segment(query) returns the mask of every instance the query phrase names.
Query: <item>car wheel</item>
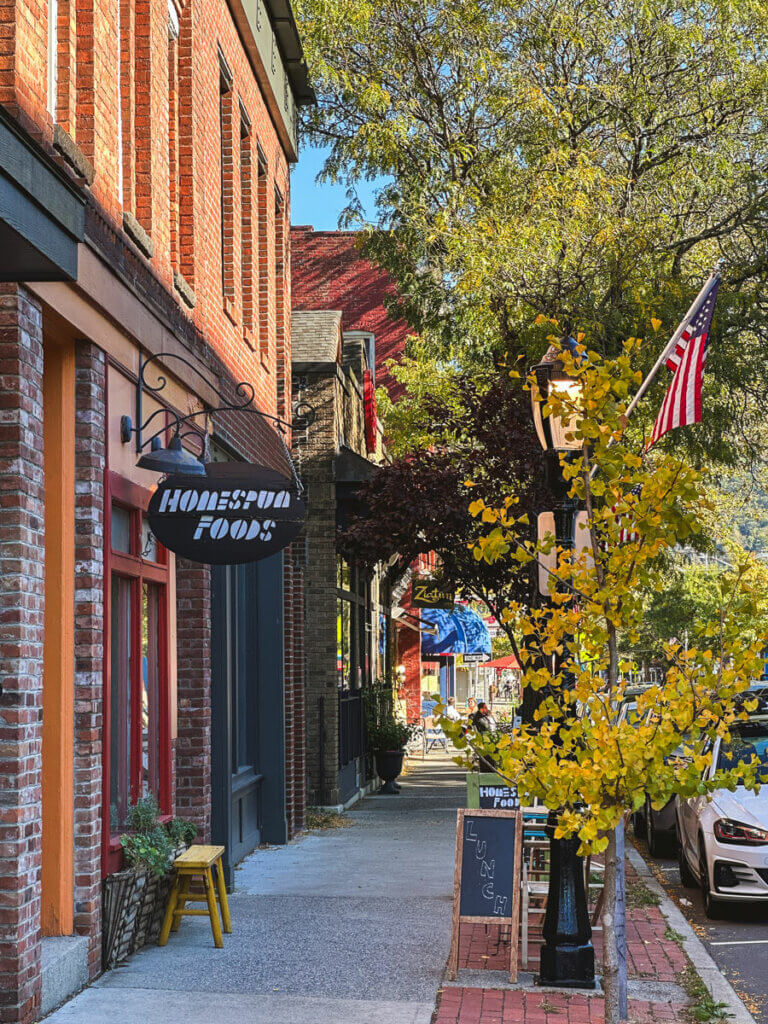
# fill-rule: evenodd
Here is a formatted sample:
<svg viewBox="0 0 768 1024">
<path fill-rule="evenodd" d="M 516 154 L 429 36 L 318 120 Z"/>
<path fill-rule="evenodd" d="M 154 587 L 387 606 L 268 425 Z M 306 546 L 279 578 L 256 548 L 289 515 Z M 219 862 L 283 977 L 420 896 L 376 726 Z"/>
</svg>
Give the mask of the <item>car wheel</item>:
<svg viewBox="0 0 768 1024">
<path fill-rule="evenodd" d="M 654 826 L 653 817 L 653 810 L 649 802 L 646 800 L 645 813 L 645 836 L 649 854 L 654 857 L 660 856 L 661 852 L 661 841 Z"/>
<path fill-rule="evenodd" d="M 699 851 L 699 881 L 703 898 L 705 915 L 710 919 L 717 919 L 720 917 L 721 905 L 713 896 L 710 888 L 709 877 L 704 846 L 700 838 Z"/>
<path fill-rule="evenodd" d="M 681 884 L 687 888 L 696 888 L 698 883 L 689 866 L 681 837 L 678 834 L 678 864 Z"/>
</svg>

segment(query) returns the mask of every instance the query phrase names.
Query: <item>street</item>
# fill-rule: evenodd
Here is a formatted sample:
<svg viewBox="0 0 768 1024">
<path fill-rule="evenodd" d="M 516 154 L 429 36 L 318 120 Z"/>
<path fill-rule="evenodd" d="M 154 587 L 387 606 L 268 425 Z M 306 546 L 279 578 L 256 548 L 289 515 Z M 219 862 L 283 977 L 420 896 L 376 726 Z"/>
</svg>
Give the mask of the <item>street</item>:
<svg viewBox="0 0 768 1024">
<path fill-rule="evenodd" d="M 681 886 L 676 857 L 672 855 L 654 859 L 649 856 L 644 841 L 634 841 L 661 883 L 689 920 L 719 968 L 741 996 L 758 1024 L 768 1024 L 768 904 L 758 905 L 746 903 L 725 905 L 722 920 L 709 920 L 704 914 L 702 896 L 698 889 L 689 889 Z"/>
</svg>

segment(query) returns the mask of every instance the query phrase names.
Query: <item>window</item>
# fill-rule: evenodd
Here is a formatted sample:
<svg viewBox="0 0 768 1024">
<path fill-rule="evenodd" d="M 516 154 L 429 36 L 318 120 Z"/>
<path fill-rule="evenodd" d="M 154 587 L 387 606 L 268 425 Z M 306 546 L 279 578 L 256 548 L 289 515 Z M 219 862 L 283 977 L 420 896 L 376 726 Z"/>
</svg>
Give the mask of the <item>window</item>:
<svg viewBox="0 0 768 1024">
<path fill-rule="evenodd" d="M 370 679 L 373 636 L 370 608 L 370 579 L 359 569 L 338 558 L 337 563 L 337 670 L 338 684 L 341 689 L 358 689 L 366 684 Z"/>
<path fill-rule="evenodd" d="M 180 247 L 179 243 L 180 225 L 179 180 L 179 42 L 180 24 L 174 1 L 169 0 L 168 9 L 169 16 L 168 31 L 168 131 L 169 153 L 169 201 L 171 262 L 173 270 L 179 270 L 180 262 Z"/>
<path fill-rule="evenodd" d="M 54 121 L 56 120 L 57 87 L 58 83 L 58 0 L 48 0 L 48 39 L 47 62 L 47 107 Z"/>
<path fill-rule="evenodd" d="M 286 247 L 285 212 L 286 204 L 279 191 L 275 189 L 274 267 L 275 325 L 276 350 L 275 354 L 276 366 L 282 366 L 286 357 L 285 347 L 286 329 L 286 305 L 285 280 L 287 256 Z M 278 377 L 278 415 L 286 418 L 286 396 L 284 379 Z"/>
<path fill-rule="evenodd" d="M 132 0 L 118 0 L 118 61 L 119 69 L 118 110 L 118 196 L 123 209 L 132 212 L 134 208 L 134 103 L 134 68 L 133 63 L 135 14 Z"/>
<path fill-rule="evenodd" d="M 267 213 L 268 172 L 266 159 L 260 148 L 258 152 L 257 211 L 258 261 L 258 286 L 259 350 L 262 363 L 268 364 L 270 356 L 269 321 L 270 288 L 269 267 L 269 250 Z"/>
<path fill-rule="evenodd" d="M 241 288 L 244 338 L 251 347 L 255 347 L 254 332 L 254 292 L 256 283 L 254 277 L 254 245 L 252 157 L 251 121 L 242 105 L 240 111 L 240 174 L 241 220 L 240 242 L 241 250 Z"/>
<path fill-rule="evenodd" d="M 179 37 L 177 45 L 178 61 L 178 97 L 177 111 L 178 145 L 177 153 L 178 165 L 178 249 L 179 269 L 187 284 L 193 289 L 195 282 L 195 223 L 194 212 L 195 174 L 193 88 L 193 63 L 192 58 L 194 34 L 191 3 L 185 3 L 179 22 Z"/>
<path fill-rule="evenodd" d="M 111 871 L 119 867 L 118 834 L 126 827 L 130 805 L 150 793 L 156 797 L 163 813 L 170 810 L 170 777 L 171 765 L 169 707 L 167 596 L 168 569 L 166 552 L 150 532 L 143 508 L 146 496 L 144 491 L 111 474 L 109 581 L 109 627 L 105 719 L 105 793 L 108 797 L 106 869 Z"/>
<path fill-rule="evenodd" d="M 151 44 L 152 0 L 135 0 L 134 55 L 134 102 L 133 143 L 135 155 L 134 204 L 133 214 L 148 234 L 152 232 L 152 151 L 153 125 L 151 100 L 152 94 L 152 62 L 153 50 Z"/>
<path fill-rule="evenodd" d="M 222 53 L 219 51 L 220 75 L 220 152 L 221 171 L 220 194 L 221 257 L 222 291 L 224 308 L 230 315 L 234 315 L 234 253 L 235 237 L 234 214 L 234 125 L 233 96 L 232 92 L 233 78 L 232 73 Z"/>
<path fill-rule="evenodd" d="M 117 0 L 118 28 L 118 179 L 118 196 L 123 210 L 134 218 L 148 235 L 152 229 L 152 50 L 150 42 L 152 0 Z"/>
</svg>

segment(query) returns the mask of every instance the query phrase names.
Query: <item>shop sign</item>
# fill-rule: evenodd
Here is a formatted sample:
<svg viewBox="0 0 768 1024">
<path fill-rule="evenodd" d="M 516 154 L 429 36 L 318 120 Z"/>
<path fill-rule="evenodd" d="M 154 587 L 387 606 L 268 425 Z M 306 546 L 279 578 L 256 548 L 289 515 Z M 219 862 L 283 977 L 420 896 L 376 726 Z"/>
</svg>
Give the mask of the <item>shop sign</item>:
<svg viewBox="0 0 768 1024">
<path fill-rule="evenodd" d="M 413 579 L 411 603 L 413 607 L 452 610 L 454 606 L 454 590 L 443 583 L 434 579 L 417 577 Z"/>
<path fill-rule="evenodd" d="M 205 564 L 236 564 L 264 559 L 284 549 L 301 531 L 306 515 L 306 504 L 293 482 L 271 468 L 243 463 L 211 463 L 206 466 L 206 477 L 178 475 L 170 476 L 159 484 L 149 503 L 148 520 L 153 534 L 168 549 L 191 560 Z"/>
<path fill-rule="evenodd" d="M 490 809 L 516 809 L 520 807 L 520 800 L 516 785 L 505 785 L 501 784 L 493 785 L 479 784 L 479 807 Z"/>
</svg>

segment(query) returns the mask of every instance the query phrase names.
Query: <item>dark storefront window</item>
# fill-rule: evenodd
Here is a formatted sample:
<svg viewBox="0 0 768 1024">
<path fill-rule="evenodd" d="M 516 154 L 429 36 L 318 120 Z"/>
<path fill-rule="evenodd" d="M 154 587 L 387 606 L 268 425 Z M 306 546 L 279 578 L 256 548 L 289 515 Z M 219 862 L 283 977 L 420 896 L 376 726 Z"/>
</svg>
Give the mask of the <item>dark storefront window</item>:
<svg viewBox="0 0 768 1024">
<path fill-rule="evenodd" d="M 165 813 L 170 809 L 170 753 L 167 600 L 168 567 L 166 553 L 149 531 L 142 509 L 121 500 L 112 502 L 110 519 L 109 596 L 109 645 L 107 693 L 109 703 L 105 741 L 105 764 L 107 779 L 109 833 L 106 854 L 106 870 L 119 868 L 119 845 L 116 838 L 126 825 L 130 806 L 142 797 L 153 794 Z M 122 489 L 130 497 L 128 486 Z"/>
<path fill-rule="evenodd" d="M 338 558 L 337 569 L 337 669 L 339 687 L 343 689 L 359 689 L 370 680 L 372 637 L 370 594 L 370 577 L 361 570 Z"/>
</svg>

